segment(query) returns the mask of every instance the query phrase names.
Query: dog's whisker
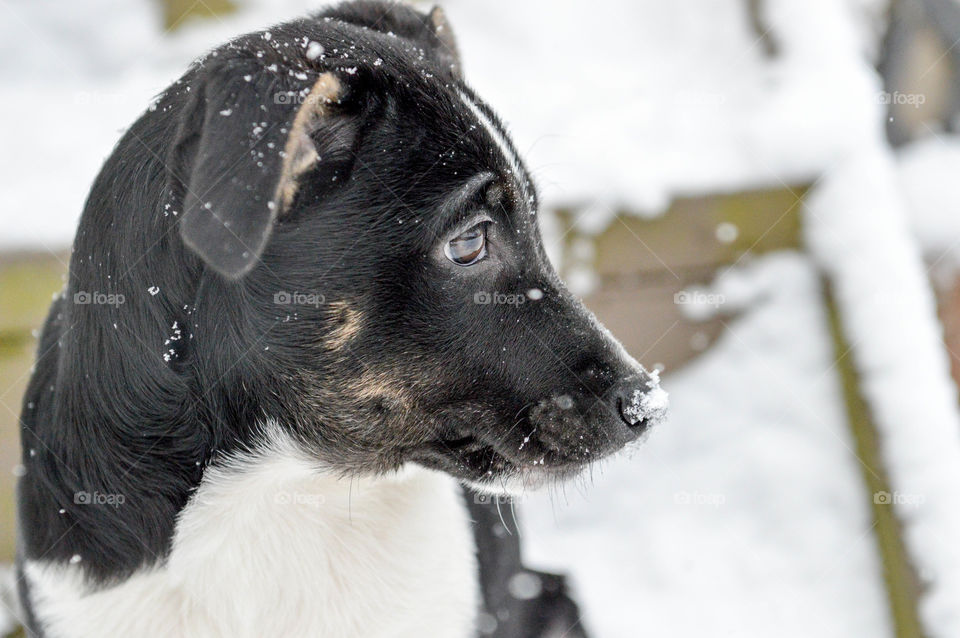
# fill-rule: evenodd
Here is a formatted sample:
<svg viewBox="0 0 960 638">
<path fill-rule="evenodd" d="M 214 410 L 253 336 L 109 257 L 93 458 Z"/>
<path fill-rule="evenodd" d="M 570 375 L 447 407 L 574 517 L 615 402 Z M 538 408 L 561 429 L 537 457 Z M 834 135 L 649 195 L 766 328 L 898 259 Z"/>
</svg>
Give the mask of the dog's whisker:
<svg viewBox="0 0 960 638">
<path fill-rule="evenodd" d="M 518 537 L 522 537 L 522 536 L 518 520 L 516 514 L 515 503 L 512 499 L 510 502 L 510 508 L 515 530 L 516 530 Z"/>
</svg>

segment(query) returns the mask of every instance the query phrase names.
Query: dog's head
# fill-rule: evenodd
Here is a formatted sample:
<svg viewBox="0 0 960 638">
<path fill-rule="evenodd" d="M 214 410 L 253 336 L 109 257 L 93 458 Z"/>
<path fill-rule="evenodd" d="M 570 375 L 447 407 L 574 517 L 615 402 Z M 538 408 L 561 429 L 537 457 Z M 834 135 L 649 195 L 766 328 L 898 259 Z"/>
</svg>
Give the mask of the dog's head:
<svg viewBox="0 0 960 638">
<path fill-rule="evenodd" d="M 189 319 L 193 338 L 170 349 L 171 366 L 203 370 L 210 386 L 229 384 L 237 414 L 247 407 L 285 427 L 324 462 L 345 471 L 379 471 L 414 461 L 468 481 L 495 487 L 515 478 L 527 484 L 574 472 L 633 441 L 665 413 L 665 396 L 655 376 L 644 371 L 563 285 L 546 257 L 538 229 L 538 201 L 534 185 L 500 121 L 463 81 L 451 30 L 438 9 L 425 16 L 395 4 L 351 3 L 321 15 L 241 38 L 205 58 L 175 91 L 190 91 L 169 161 L 172 171 L 169 207 L 180 213 L 181 238 L 204 262 Z"/>
</svg>

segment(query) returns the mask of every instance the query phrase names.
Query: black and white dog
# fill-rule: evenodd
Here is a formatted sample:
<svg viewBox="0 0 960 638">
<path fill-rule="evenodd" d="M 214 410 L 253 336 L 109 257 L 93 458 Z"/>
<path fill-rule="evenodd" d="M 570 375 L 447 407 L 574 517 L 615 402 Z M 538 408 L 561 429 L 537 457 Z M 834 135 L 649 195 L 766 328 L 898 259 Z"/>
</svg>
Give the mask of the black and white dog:
<svg viewBox="0 0 960 638">
<path fill-rule="evenodd" d="M 317 15 L 238 38 L 207 55 L 164 93 L 122 138 L 93 185 L 75 240 L 66 291 L 51 307 L 22 413 L 23 475 L 19 483 L 20 591 L 32 636 L 306 636 L 347 637 L 583 635 L 560 579 L 522 569 L 517 545 L 482 494 L 512 493 L 568 477 L 633 441 L 666 411 L 665 393 L 564 287 L 546 259 L 537 226 L 538 200 L 530 178 L 496 115 L 464 84 L 452 34 L 439 9 L 425 15 L 394 3 L 350 2 Z"/>
</svg>

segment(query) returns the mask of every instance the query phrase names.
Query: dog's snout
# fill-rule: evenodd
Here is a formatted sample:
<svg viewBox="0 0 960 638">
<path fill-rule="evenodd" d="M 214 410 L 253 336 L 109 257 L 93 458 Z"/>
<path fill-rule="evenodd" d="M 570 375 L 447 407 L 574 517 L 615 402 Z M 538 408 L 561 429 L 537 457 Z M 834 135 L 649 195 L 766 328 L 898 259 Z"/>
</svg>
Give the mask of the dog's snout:
<svg viewBox="0 0 960 638">
<path fill-rule="evenodd" d="M 633 375 L 623 379 L 612 387 L 607 393 L 606 401 L 609 406 L 616 411 L 623 423 L 628 426 L 634 435 L 638 435 L 648 428 L 661 420 L 665 416 L 668 402 L 666 392 L 660 388 L 658 379 L 656 375 Z"/>
</svg>

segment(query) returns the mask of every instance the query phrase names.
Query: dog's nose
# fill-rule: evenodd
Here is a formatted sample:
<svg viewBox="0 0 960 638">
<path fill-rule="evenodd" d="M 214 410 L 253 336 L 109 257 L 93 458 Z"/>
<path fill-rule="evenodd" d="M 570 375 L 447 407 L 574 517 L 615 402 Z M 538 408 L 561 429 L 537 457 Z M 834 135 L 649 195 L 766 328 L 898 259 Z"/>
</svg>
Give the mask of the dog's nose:
<svg viewBox="0 0 960 638">
<path fill-rule="evenodd" d="M 634 435 L 638 435 L 664 418 L 668 405 L 667 393 L 659 387 L 659 378 L 655 375 L 633 375 L 622 380 L 607 392 L 607 402 L 617 413 L 624 424 L 628 426 Z"/>
</svg>

